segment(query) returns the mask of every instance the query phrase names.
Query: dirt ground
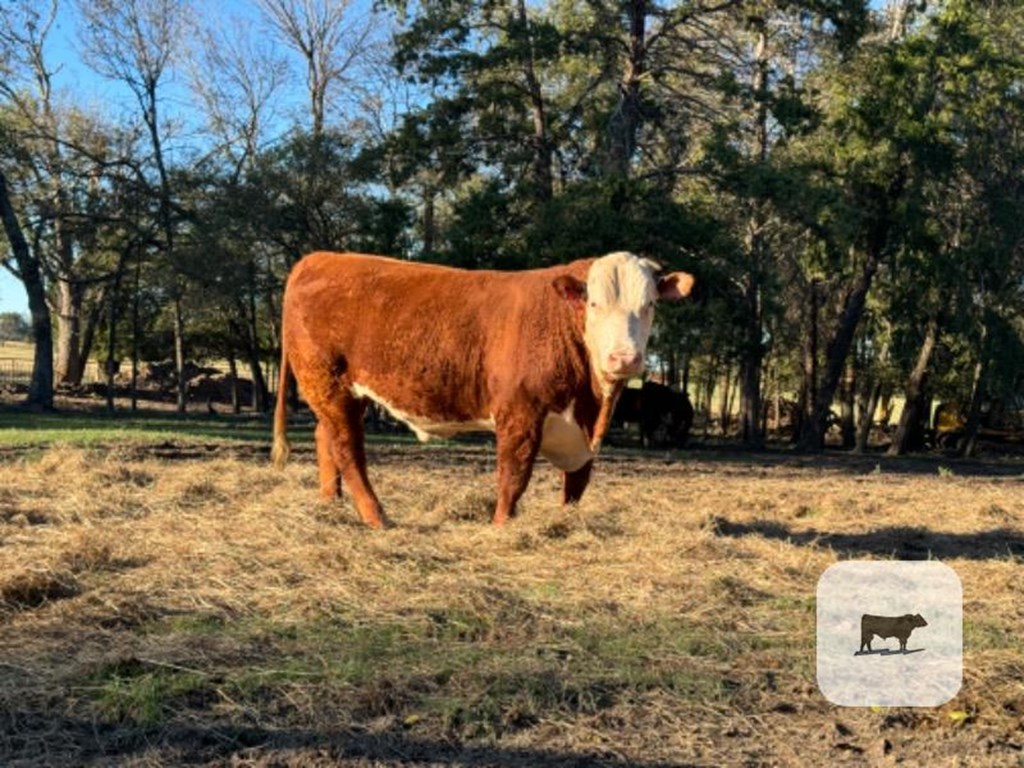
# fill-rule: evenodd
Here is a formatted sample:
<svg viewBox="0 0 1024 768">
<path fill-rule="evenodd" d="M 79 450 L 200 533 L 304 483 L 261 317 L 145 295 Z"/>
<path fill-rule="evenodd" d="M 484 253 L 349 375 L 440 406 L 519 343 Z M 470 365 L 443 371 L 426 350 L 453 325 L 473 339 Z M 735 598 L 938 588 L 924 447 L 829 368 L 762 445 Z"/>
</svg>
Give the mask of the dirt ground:
<svg viewBox="0 0 1024 768">
<path fill-rule="evenodd" d="M 166 445 L 10 450 L 0 455 L 0 765 L 497 766 L 1024 765 L 1024 463 L 952 462 L 693 451 L 669 454 L 603 453 L 590 490 L 577 508 L 558 506 L 558 473 L 540 462 L 517 519 L 500 531 L 486 522 L 494 503 L 493 450 L 485 445 L 376 445 L 371 448 L 371 475 L 396 527 L 380 534 L 361 527 L 348 503 L 318 503 L 313 455 L 302 448 L 283 473 L 268 467 L 265 448 Z M 964 587 L 964 682 L 956 698 L 939 708 L 839 708 L 825 701 L 815 685 L 815 586 L 827 566 L 846 558 L 939 559 L 957 570 Z"/>
</svg>

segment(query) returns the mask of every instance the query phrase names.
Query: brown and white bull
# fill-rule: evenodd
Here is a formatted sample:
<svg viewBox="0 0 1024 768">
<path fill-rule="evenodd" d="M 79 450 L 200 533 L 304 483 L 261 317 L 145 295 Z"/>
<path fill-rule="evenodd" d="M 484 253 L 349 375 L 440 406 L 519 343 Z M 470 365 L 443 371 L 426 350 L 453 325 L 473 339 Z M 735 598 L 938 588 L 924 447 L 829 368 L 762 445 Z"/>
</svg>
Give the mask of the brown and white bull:
<svg viewBox="0 0 1024 768">
<path fill-rule="evenodd" d="M 465 270 L 359 254 L 318 252 L 305 257 L 292 270 L 284 292 L 280 383 L 274 422 L 273 462 L 281 467 L 288 458 L 286 399 L 288 376 L 293 375 L 318 421 L 315 432 L 321 496 L 338 497 L 343 479 L 365 524 L 379 528 L 384 522 L 381 505 L 367 478 L 362 417 L 367 400 L 373 400 L 409 426 L 421 440 L 487 429 L 496 433 L 498 496 L 493 522 L 499 526 L 515 513 L 515 505 L 527 486 L 538 452 L 563 471 L 563 503 L 578 501 L 586 488 L 597 449 L 624 381 L 642 371 L 656 300 L 678 301 L 690 293 L 694 278 L 683 271 L 656 278 L 657 264 L 624 251 L 546 269 L 515 272 Z"/>
</svg>

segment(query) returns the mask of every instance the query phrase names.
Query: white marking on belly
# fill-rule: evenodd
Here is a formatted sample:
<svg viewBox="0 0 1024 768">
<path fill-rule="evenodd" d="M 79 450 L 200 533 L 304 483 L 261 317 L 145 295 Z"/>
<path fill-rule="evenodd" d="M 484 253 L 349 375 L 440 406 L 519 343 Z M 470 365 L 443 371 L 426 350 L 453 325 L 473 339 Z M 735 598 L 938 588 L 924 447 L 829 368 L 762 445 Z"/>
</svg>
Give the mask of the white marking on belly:
<svg viewBox="0 0 1024 768">
<path fill-rule="evenodd" d="M 564 471 L 575 471 L 595 457 L 583 430 L 576 422 L 573 416 L 574 402 L 570 402 L 568 407 L 563 413 L 551 412 L 546 416 L 543 426 L 540 453 L 555 466 Z"/>
<path fill-rule="evenodd" d="M 493 416 L 485 419 L 478 419 L 466 421 L 437 421 L 428 417 L 411 414 L 399 409 L 365 385 L 354 383 L 350 389 L 356 397 L 369 399 L 384 408 L 396 419 L 406 424 L 421 442 L 426 442 L 432 437 L 447 438 L 460 433 L 478 431 L 495 431 L 495 422 Z"/>
</svg>

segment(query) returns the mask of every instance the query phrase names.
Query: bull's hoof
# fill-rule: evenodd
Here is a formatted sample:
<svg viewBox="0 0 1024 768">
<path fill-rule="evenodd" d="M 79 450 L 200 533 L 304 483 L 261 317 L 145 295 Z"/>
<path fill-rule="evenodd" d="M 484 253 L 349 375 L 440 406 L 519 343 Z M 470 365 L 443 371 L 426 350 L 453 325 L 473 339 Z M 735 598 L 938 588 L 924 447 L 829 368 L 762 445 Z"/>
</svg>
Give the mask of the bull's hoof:
<svg viewBox="0 0 1024 768">
<path fill-rule="evenodd" d="M 383 530 L 393 528 L 394 524 L 381 512 L 371 513 L 362 513 L 361 511 L 360 516 L 363 522 L 369 527 L 375 530 Z"/>
</svg>

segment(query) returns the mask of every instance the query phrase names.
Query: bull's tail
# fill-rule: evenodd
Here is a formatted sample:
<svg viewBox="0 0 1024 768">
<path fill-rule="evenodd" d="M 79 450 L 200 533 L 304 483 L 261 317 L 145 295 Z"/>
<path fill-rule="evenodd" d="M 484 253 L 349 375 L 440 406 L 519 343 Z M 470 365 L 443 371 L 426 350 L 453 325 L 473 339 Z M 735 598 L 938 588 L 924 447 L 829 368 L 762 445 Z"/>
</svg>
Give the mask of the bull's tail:
<svg viewBox="0 0 1024 768">
<path fill-rule="evenodd" d="M 286 436 L 287 422 L 287 397 L 291 371 L 284 339 L 284 335 L 282 332 L 282 348 L 277 397 L 273 425 L 273 443 L 271 453 L 271 460 L 276 468 L 283 469 L 288 460 L 290 453 L 290 445 Z"/>
</svg>

